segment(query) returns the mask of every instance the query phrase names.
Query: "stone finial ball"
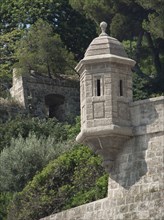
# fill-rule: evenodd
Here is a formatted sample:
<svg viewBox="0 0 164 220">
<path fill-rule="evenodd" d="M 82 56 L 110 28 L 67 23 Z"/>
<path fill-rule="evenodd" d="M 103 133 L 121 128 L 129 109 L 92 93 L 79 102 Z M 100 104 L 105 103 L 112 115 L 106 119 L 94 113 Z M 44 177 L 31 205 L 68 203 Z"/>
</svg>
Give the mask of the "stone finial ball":
<svg viewBox="0 0 164 220">
<path fill-rule="evenodd" d="M 100 28 L 101 28 L 103 35 L 106 31 L 107 25 L 107 23 L 103 21 L 103 22 L 100 23 Z"/>
</svg>

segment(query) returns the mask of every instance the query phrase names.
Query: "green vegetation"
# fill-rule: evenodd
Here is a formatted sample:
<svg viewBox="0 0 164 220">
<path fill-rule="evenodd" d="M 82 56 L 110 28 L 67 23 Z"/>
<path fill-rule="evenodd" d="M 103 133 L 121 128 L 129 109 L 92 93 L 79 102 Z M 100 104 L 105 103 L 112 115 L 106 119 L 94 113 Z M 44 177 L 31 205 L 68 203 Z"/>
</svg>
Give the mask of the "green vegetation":
<svg viewBox="0 0 164 220">
<path fill-rule="evenodd" d="M 134 81 L 134 99 L 144 99 L 150 97 L 155 95 L 153 94 L 160 94 L 164 93 L 164 45 L 164 22 L 163 24 L 164 16 L 164 2 L 160 0 L 153 0 L 149 1 L 145 0 L 119 0 L 115 1 L 109 0 L 104 0 L 100 1 L 96 0 L 88 1 L 90 0 L 69 0 L 70 4 L 77 10 L 91 18 L 98 26 L 101 21 L 105 20 L 108 24 L 108 31 L 110 35 L 124 42 L 125 48 L 128 52 L 129 56 L 134 59 L 137 63 L 133 69 Z"/>
<path fill-rule="evenodd" d="M 54 35 L 52 27 L 46 22 L 40 19 L 35 23 L 35 24 L 31 26 L 27 32 L 18 43 L 16 51 L 16 57 L 18 61 L 15 65 L 19 74 L 30 74 L 34 73 L 37 75 L 45 75 L 51 78 L 54 76 L 59 77 L 60 73 L 71 74 L 73 69 L 75 65 L 73 54 L 67 51 L 62 42 L 58 34 Z"/>
<path fill-rule="evenodd" d="M 134 93 L 134 100 L 143 99 L 164 93 L 164 25 L 163 21 L 164 15 L 164 2 L 160 0 L 119 0 L 115 1 L 109 0 L 40 0 L 31 1 L 27 0 L 1 0 L 0 6 L 0 97 L 8 97 L 12 79 L 12 72 L 14 65 L 18 68 L 20 73 L 43 75 L 60 78 L 64 74 L 75 74 L 73 70 L 74 64 L 82 58 L 86 49 L 91 41 L 99 32 L 98 26 L 101 21 L 105 20 L 108 24 L 108 33 L 122 42 L 129 56 L 137 62 L 133 69 Z M 54 119 L 42 119 L 19 116 L 4 122 L 0 122 L 0 220 L 6 220 L 6 215 L 9 220 L 37 219 L 55 212 L 72 207 L 104 197 L 107 189 L 107 176 L 100 164 L 102 160 L 91 153 L 88 148 L 75 144 L 75 137 L 79 130 L 79 120 L 73 125 L 60 123 Z"/>
<path fill-rule="evenodd" d="M 89 202 L 106 196 L 107 190 L 107 175 L 105 175 L 103 170 L 101 166 L 101 161 L 99 157 L 94 156 L 88 148 L 83 146 L 79 146 L 75 145 L 73 150 L 72 150 L 67 153 L 62 155 L 55 160 L 50 163 L 43 171 L 36 175 L 32 181 L 24 188 L 22 192 L 16 194 L 10 206 L 9 210 L 8 219 L 13 220 L 34 219 L 38 219 L 45 216 L 62 210 Z"/>
<path fill-rule="evenodd" d="M 82 15 L 71 7 L 68 0 L 37 0 L 32 2 L 29 0 L 19 0 L 21 1 L 14 0 L 10 1 L 4 0 L 0 2 L 0 18 L 1 16 L 0 25 L 0 95 L 6 97 L 6 92 L 11 86 L 11 82 L 13 65 L 20 60 L 16 60 L 20 56 L 15 56 L 15 52 L 18 44 L 16 43 L 21 39 L 23 42 L 23 36 L 27 36 L 27 33 L 30 27 L 39 19 L 41 19 L 47 22 L 48 26 L 52 28 L 50 32 L 53 32 L 54 39 L 52 39 L 52 35 L 47 37 L 55 43 L 59 42 L 61 46 L 63 43 L 66 53 L 71 52 L 76 60 L 78 60 L 82 58 L 86 48 L 90 42 L 96 34 L 96 29 L 94 23 L 89 19 Z M 54 50 L 57 52 L 57 48 L 48 48 L 48 54 Z M 44 45 L 42 43 L 42 50 L 47 43 L 45 38 Z M 44 33 L 40 33 L 42 37 L 48 32 Z M 57 61 L 58 56 L 56 54 L 55 60 Z M 38 36 L 36 31 L 35 40 Z M 59 58 L 64 57 L 59 54 Z M 71 66 L 71 62 L 67 64 Z M 56 66 L 60 67 L 59 66 L 56 62 Z M 53 70 L 55 69 L 50 65 Z M 20 53 L 24 53 L 21 50 Z M 40 65 L 41 68 L 41 62 Z"/>
<path fill-rule="evenodd" d="M 0 143 L 3 143 L 0 158 L 0 203 L 3 204 L 1 212 L 1 219 L 5 220 L 7 215 L 9 220 L 16 219 L 37 219 L 53 213 L 59 211 L 101 198 L 106 197 L 107 187 L 107 181 L 108 177 L 101 165 L 101 159 L 90 151 L 88 147 L 81 146 L 75 143 L 75 137 L 79 131 L 80 125 L 80 121 L 77 117 L 75 125 L 70 125 L 66 123 L 60 123 L 53 119 L 45 119 L 16 117 L 18 118 L 7 121 L 0 126 L 3 135 L 1 137 Z"/>
<path fill-rule="evenodd" d="M 52 160 L 57 157 L 64 152 L 70 150 L 72 142 L 64 143 L 57 143 L 55 137 L 50 136 L 46 138 L 44 137 L 37 137 L 36 134 L 31 134 L 25 139 L 21 136 L 15 139 L 12 139 L 9 147 L 5 148 L 0 155 L 0 192 L 7 191 L 12 192 L 21 191 L 28 181 L 32 179 L 35 174 L 48 164 L 48 162 Z"/>
<path fill-rule="evenodd" d="M 17 29 L 13 29 L 9 32 L 3 32 L 1 29 L 0 36 L 0 97 L 4 97 L 4 98 L 8 97 L 9 90 L 11 86 L 12 76 L 13 65 L 16 61 L 16 59 L 14 53 L 16 48 L 16 44 L 17 40 L 19 40 L 21 36 L 21 30 Z M 0 6 L 1 8 L 1 4 L 0 2 Z M 1 28 L 1 24 L 0 26 Z"/>
<path fill-rule="evenodd" d="M 10 203 L 10 201 L 11 201 L 13 197 L 13 193 L 7 192 L 9 193 L 5 192 L 0 192 L 0 220 L 6 220 L 7 212 L 7 208 Z"/>
<path fill-rule="evenodd" d="M 0 2 L 0 15 L 1 19 L 0 24 L 0 51 L 1 55 L 0 62 L 0 92 L 1 96 L 6 97 L 6 93 L 9 89 L 11 85 L 11 81 L 13 65 L 17 63 L 17 67 L 23 67 L 22 72 L 31 73 L 31 69 L 40 74 L 45 74 L 51 76 L 70 73 L 74 62 L 80 60 L 83 56 L 86 49 L 91 41 L 96 35 L 96 30 L 100 31 L 98 27 L 100 21 L 105 20 L 108 24 L 108 31 L 110 35 L 115 37 L 124 42 L 126 50 L 130 51 L 129 56 L 138 62 L 133 69 L 134 81 L 134 99 L 144 99 L 155 95 L 164 93 L 164 88 L 163 84 L 164 78 L 164 28 L 163 24 L 164 12 L 164 3 L 160 0 L 142 1 L 144 0 L 119 0 L 115 1 L 109 0 L 104 0 L 100 1 L 96 0 L 91 1 L 85 0 L 38 0 L 32 3 L 29 0 L 11 1 L 4 0 Z M 16 49 L 19 41 L 19 46 L 25 50 Z M 48 27 L 46 31 L 44 27 Z M 48 45 L 54 45 L 53 47 Z"/>
<path fill-rule="evenodd" d="M 28 117 L 18 116 L 17 118 L 9 120 L 5 123 L 0 123 L 0 151 L 4 149 L 5 147 L 10 146 L 11 140 L 13 138 L 17 138 L 18 136 L 22 136 L 23 138 L 27 138 L 29 134 L 30 133 L 34 133 L 38 138 L 43 137 L 41 138 L 46 138 L 49 136 L 53 137 L 56 141 L 57 142 L 67 140 L 67 136 L 70 134 L 66 131 L 70 126 L 67 125 L 63 126 L 63 124 L 54 119 L 46 119 L 32 118 Z"/>
</svg>

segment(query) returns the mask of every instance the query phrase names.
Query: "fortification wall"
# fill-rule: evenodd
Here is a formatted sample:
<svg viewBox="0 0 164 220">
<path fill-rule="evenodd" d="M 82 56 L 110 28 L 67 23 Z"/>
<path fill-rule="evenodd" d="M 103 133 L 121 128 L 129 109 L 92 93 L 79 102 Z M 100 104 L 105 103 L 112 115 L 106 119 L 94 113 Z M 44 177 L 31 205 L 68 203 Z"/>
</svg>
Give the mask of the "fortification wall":
<svg viewBox="0 0 164 220">
<path fill-rule="evenodd" d="M 63 79 L 51 79 L 47 77 L 31 76 L 17 76 L 15 72 L 13 74 L 13 85 L 10 90 L 12 98 L 13 96 L 27 111 L 27 112 L 34 116 L 45 117 L 49 117 L 49 111 L 51 107 L 51 112 L 55 110 L 55 117 L 61 121 L 66 120 L 70 118 L 74 118 L 75 116 L 79 115 L 80 111 L 79 88 L 79 81 L 75 80 Z M 49 101 L 49 105 L 46 105 L 46 99 L 45 101 L 47 95 L 52 95 L 51 98 L 54 97 L 54 100 L 50 100 Z M 63 104 L 57 102 L 60 102 L 59 97 L 63 97 Z"/>
<path fill-rule="evenodd" d="M 155 98 L 131 103 L 131 117 L 134 136 L 124 144 L 116 160 L 112 171 L 109 178 L 108 194 L 107 198 L 100 200 L 52 215 L 48 217 L 42 218 L 42 220 L 117 220 L 121 219 L 126 220 L 139 220 L 137 219 L 146 220 L 163 220 L 164 218 L 164 162 L 164 97 L 158 97 L 160 98 Z"/>
<path fill-rule="evenodd" d="M 75 82 L 71 82 L 60 80 L 53 80 L 44 78 L 36 79 L 31 79 L 29 78 L 27 82 L 24 86 L 25 92 L 25 97 L 31 97 L 31 100 L 27 99 L 26 98 L 27 105 L 31 104 L 33 111 L 36 115 L 43 115 L 43 117 L 45 117 L 47 113 L 46 114 L 47 107 L 45 104 L 45 97 L 50 94 L 56 94 L 64 97 L 64 102 L 60 107 L 58 111 L 59 118 L 60 120 L 64 120 L 68 117 L 73 117 L 77 115 L 79 115 L 79 105 L 80 107 L 79 98 L 79 83 L 74 81 Z"/>
</svg>

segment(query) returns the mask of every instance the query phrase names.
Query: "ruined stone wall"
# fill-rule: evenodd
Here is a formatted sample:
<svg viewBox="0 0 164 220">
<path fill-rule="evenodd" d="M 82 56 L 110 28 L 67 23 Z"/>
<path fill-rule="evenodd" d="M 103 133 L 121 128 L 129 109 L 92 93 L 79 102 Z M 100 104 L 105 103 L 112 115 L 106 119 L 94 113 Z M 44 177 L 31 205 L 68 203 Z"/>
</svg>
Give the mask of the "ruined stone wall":
<svg viewBox="0 0 164 220">
<path fill-rule="evenodd" d="M 72 118 L 80 114 L 79 86 L 79 82 L 76 80 L 55 79 L 51 79 L 47 77 L 31 76 L 18 76 L 15 74 L 13 74 L 13 86 L 10 90 L 11 94 L 11 96 L 21 103 L 30 114 L 34 116 L 44 117 L 48 117 L 49 115 L 48 110 L 49 112 L 49 106 L 46 106 L 45 99 L 47 95 L 51 94 L 55 96 L 56 95 L 63 97 L 63 101 L 64 100 L 62 104 L 56 106 L 57 110 L 56 109 L 57 118 L 62 121 Z"/>
<path fill-rule="evenodd" d="M 12 96 L 15 100 L 19 101 L 19 102 L 23 107 L 27 107 L 26 106 L 24 91 L 24 84 L 23 77 L 18 75 L 16 75 L 16 71 L 14 68 L 13 73 L 13 85 L 10 89 L 11 98 Z"/>
<path fill-rule="evenodd" d="M 55 94 L 60 95 L 64 97 L 64 102 L 60 108 L 60 114 L 59 118 L 62 120 L 66 119 L 73 116 L 79 115 L 79 105 L 80 107 L 79 100 L 79 90 L 78 83 L 76 82 L 70 82 L 61 80 L 53 80 L 46 78 L 39 78 L 41 79 L 35 78 L 29 78 L 26 84 L 24 84 L 25 96 L 26 98 L 27 96 L 26 102 L 27 108 L 30 104 L 32 108 L 32 112 L 36 115 L 39 115 L 45 117 L 46 115 L 47 107 L 45 104 L 45 99 L 46 95 L 51 94 Z"/>
<path fill-rule="evenodd" d="M 112 171 L 109 178 L 108 194 L 107 198 L 61 212 L 42 219 L 43 220 L 117 220 L 121 219 L 126 220 L 139 220 L 137 219 L 146 220 L 164 220 L 164 139 L 164 97 L 158 97 L 160 98 L 155 98 L 131 103 L 131 117 L 134 136 L 124 144 L 116 160 Z"/>
</svg>

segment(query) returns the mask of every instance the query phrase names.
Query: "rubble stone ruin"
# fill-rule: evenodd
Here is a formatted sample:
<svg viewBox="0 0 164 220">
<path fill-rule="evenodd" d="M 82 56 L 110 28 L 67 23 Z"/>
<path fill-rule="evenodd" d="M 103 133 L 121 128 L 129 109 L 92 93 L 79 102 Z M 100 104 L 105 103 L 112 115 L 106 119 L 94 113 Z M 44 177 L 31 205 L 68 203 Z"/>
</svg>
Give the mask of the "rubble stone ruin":
<svg viewBox="0 0 164 220">
<path fill-rule="evenodd" d="M 31 75 L 31 76 L 27 75 L 21 76 L 17 74 L 17 70 L 14 68 L 13 75 L 13 85 L 10 91 L 12 97 L 19 102 L 26 111 L 28 113 L 34 116 L 45 118 L 45 117 L 54 118 L 58 119 L 59 121 L 72 120 L 75 116 L 79 115 L 79 110 L 80 112 L 79 105 L 80 107 L 79 100 L 79 82 L 76 80 L 61 79 L 55 78 L 57 79 L 51 79 L 47 77 Z"/>
</svg>

